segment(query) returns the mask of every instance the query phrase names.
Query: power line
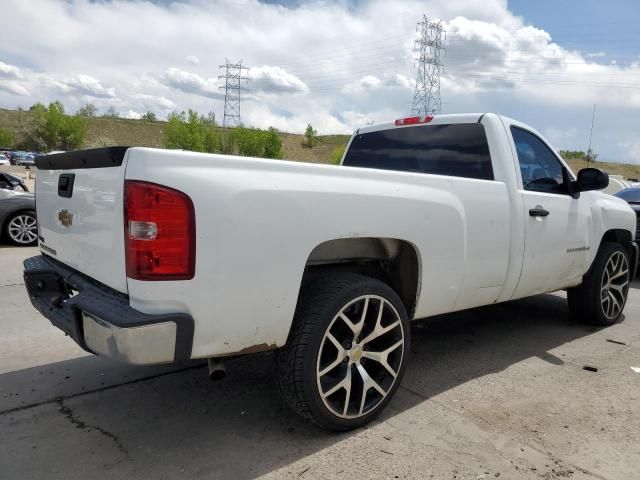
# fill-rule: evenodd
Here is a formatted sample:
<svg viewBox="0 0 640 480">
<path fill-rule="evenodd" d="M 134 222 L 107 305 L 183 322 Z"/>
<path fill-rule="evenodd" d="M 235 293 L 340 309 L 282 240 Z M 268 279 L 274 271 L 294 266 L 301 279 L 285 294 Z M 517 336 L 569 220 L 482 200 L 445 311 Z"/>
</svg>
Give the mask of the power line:
<svg viewBox="0 0 640 480">
<path fill-rule="evenodd" d="M 440 86 L 440 74 L 443 68 L 440 58 L 443 50 L 442 43 L 443 26 L 441 22 L 432 22 L 424 14 L 422 19 L 417 25 L 421 37 L 415 42 L 415 49 L 418 54 L 418 60 L 417 77 L 411 113 L 419 116 L 440 113 L 441 109 Z"/>
<path fill-rule="evenodd" d="M 249 79 L 243 75 L 243 70 L 248 70 L 248 67 L 242 66 L 242 60 L 235 64 L 231 64 L 228 59 L 225 59 L 225 64 L 218 67 L 225 70 L 225 74 L 218 77 L 225 79 L 225 86 L 218 87 L 225 90 L 224 112 L 223 127 L 238 127 L 241 123 L 240 110 L 240 105 L 242 85 L 242 81 Z"/>
</svg>

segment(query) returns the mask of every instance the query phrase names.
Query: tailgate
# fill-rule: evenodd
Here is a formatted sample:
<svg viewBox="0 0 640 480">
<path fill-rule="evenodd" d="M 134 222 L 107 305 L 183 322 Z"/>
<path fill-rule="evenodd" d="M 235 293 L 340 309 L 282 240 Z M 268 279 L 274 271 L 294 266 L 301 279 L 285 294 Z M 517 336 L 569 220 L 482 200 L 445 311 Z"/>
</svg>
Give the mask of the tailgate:
<svg viewBox="0 0 640 480">
<path fill-rule="evenodd" d="M 126 146 L 106 148 L 65 153 L 39 157 L 36 162 L 38 169 L 36 183 L 36 203 L 40 248 L 42 252 L 86 275 L 123 293 L 127 293 L 125 263 L 123 212 L 123 196 Z"/>
</svg>

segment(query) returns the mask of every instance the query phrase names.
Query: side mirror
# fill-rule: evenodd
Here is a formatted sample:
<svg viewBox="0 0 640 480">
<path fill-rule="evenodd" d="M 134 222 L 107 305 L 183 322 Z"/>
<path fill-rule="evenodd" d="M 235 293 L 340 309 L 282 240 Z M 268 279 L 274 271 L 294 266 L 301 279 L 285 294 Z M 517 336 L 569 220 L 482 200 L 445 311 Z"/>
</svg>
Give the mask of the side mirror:
<svg viewBox="0 0 640 480">
<path fill-rule="evenodd" d="M 577 175 L 577 179 L 574 184 L 574 188 L 577 192 L 597 190 L 601 190 L 605 188 L 609 185 L 609 175 L 596 168 L 584 168 L 579 171 Z"/>
</svg>

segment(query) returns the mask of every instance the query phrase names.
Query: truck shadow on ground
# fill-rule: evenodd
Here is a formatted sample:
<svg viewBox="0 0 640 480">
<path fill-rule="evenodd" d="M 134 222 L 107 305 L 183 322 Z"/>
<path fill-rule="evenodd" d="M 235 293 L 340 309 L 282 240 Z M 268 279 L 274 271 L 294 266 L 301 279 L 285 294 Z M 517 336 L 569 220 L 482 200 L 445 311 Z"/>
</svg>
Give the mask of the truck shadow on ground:
<svg viewBox="0 0 640 480">
<path fill-rule="evenodd" d="M 51 389 L 52 399 L 34 407 L 11 411 L 0 416 L 10 416 L 8 435 L 27 438 L 21 430 L 46 413 L 57 418 L 57 428 L 43 428 L 39 433 L 37 444 L 47 443 L 50 454 L 41 469 L 62 472 L 71 464 L 87 478 L 109 470 L 114 476 L 143 474 L 147 478 L 172 478 L 179 472 L 192 479 L 214 473 L 223 478 L 246 479 L 268 473 L 349 438 L 352 433 L 338 434 L 325 432 L 301 420 L 284 406 L 278 395 L 270 355 L 234 359 L 227 364 L 228 376 L 223 381 L 211 383 L 202 364 L 188 365 L 172 373 L 162 371 L 152 378 L 113 387 L 98 388 L 92 393 L 81 392 L 79 384 L 74 385 L 76 393 L 55 399 L 56 388 Z M 527 358 L 537 357 L 557 365 L 564 363 L 548 351 L 591 333 L 596 330 L 573 322 L 569 318 L 565 299 L 555 294 L 536 297 L 420 321 L 412 326 L 412 350 L 402 386 L 413 393 L 393 400 L 377 421 L 383 421 L 436 395 L 477 378 L 500 371 Z M 45 366 L 50 375 L 75 378 L 73 372 L 104 368 L 101 360 L 91 356 Z M 7 393 L 11 384 L 36 373 L 36 368 L 0 375 L 0 388 Z M 43 464 L 34 456 L 30 465 L 21 466 L 22 477 L 38 476 L 37 464 Z M 35 439 L 5 442 L 3 449 L 30 449 Z"/>
</svg>

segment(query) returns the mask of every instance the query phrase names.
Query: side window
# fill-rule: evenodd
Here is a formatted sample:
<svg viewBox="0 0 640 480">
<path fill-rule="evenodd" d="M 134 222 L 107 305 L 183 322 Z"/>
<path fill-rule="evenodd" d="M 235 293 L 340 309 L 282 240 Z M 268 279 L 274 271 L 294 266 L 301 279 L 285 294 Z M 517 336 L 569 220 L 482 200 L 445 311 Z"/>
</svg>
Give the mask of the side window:
<svg viewBox="0 0 640 480">
<path fill-rule="evenodd" d="M 563 166 L 549 147 L 535 135 L 523 129 L 512 126 L 510 129 L 515 143 L 523 184 L 525 190 L 553 193 L 567 194 L 568 190 L 564 178 Z"/>
</svg>

